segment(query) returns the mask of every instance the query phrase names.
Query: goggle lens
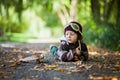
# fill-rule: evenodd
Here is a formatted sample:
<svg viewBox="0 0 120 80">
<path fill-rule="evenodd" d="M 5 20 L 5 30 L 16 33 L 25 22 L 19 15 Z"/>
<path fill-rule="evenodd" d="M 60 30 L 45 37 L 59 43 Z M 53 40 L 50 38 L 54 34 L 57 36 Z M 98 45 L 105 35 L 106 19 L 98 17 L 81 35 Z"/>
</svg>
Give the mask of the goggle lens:
<svg viewBox="0 0 120 80">
<path fill-rule="evenodd" d="M 73 23 L 68 24 L 71 26 L 73 30 L 78 31 L 80 31 L 78 32 L 82 35 L 81 31 L 80 30 L 78 25 Z"/>
<path fill-rule="evenodd" d="M 79 26 L 75 24 L 70 24 L 72 28 L 76 31 L 79 31 Z"/>
</svg>

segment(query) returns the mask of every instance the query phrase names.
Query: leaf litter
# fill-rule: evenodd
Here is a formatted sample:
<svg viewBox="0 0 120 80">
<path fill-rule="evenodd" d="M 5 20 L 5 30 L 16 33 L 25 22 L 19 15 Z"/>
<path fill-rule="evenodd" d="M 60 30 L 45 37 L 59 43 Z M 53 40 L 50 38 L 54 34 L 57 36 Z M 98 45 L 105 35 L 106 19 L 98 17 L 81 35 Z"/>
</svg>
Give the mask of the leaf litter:
<svg viewBox="0 0 120 80">
<path fill-rule="evenodd" d="M 51 71 L 51 70 L 59 72 L 64 72 L 65 74 L 80 73 L 85 73 L 83 72 L 88 71 L 89 75 L 89 79 L 109 79 L 116 80 L 120 79 L 119 75 L 120 73 L 120 53 L 118 52 L 108 51 L 101 49 L 103 50 L 99 49 L 94 49 L 96 50 L 91 50 L 89 53 L 90 57 L 89 55 L 89 60 L 86 62 L 81 61 L 71 62 L 65 62 L 57 61 L 52 63 L 46 62 L 42 62 L 38 64 L 34 64 L 33 68 L 32 69 L 32 70 L 36 70 L 42 72 Z M 26 55 L 27 54 L 31 55 L 37 52 L 39 52 L 40 53 L 41 51 L 29 49 L 17 48 L 0 48 L 0 78 L 12 78 L 15 73 L 13 70 L 13 69 L 18 67 L 22 65 L 21 64 L 18 60 L 19 57 L 17 56 L 20 54 Z M 46 52 L 42 50 L 42 53 L 43 51 L 45 55 L 46 54 L 49 52 L 47 50 Z M 6 73 L 12 73 L 12 75 L 6 75 Z M 103 71 L 106 71 L 110 73 L 112 74 L 108 74 Z M 30 63 L 26 63 L 24 65 L 28 64 Z M 59 79 L 57 78 L 53 77 L 56 79 Z"/>
</svg>

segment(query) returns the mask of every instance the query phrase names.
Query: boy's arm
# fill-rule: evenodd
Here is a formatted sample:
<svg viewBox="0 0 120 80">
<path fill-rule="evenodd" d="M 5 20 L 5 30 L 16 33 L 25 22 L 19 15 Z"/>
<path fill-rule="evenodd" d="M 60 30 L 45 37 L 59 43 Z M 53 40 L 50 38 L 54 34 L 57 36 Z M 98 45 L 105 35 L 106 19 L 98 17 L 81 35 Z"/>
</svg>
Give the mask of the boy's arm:
<svg viewBox="0 0 120 80">
<path fill-rule="evenodd" d="M 81 56 L 85 57 L 84 58 L 84 61 L 87 61 L 89 56 L 88 50 L 86 44 L 84 43 L 80 46 L 82 46 L 81 49 Z"/>
<path fill-rule="evenodd" d="M 58 53 L 57 53 L 60 60 L 65 61 L 69 61 L 73 59 L 75 52 L 75 50 L 69 50 L 69 48 L 67 44 L 68 43 L 62 43 L 59 48 L 58 51 Z"/>
</svg>

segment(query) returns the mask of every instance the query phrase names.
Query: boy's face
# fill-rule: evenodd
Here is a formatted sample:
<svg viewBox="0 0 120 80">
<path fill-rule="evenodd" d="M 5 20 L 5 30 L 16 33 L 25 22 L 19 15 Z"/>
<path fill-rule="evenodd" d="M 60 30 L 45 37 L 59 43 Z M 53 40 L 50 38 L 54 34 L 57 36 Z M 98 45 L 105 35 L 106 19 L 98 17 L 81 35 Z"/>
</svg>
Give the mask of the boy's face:
<svg viewBox="0 0 120 80">
<path fill-rule="evenodd" d="M 65 32 L 65 35 L 67 42 L 72 43 L 76 43 L 78 38 L 77 34 L 74 32 L 69 30 Z"/>
</svg>

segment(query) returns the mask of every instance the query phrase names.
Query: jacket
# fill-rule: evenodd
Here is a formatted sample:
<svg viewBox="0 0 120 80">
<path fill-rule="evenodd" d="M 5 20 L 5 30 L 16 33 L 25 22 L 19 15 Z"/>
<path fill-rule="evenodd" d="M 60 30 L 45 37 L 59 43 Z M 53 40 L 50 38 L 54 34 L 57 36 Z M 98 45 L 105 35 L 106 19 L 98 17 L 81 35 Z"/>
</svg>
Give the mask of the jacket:
<svg viewBox="0 0 120 80">
<path fill-rule="evenodd" d="M 79 45 L 79 43 L 77 42 L 74 44 L 69 43 L 64 40 L 63 41 L 62 40 L 58 49 L 57 55 L 58 59 L 66 62 L 67 61 L 74 61 L 74 57 L 76 54 L 76 49 Z M 88 59 L 88 54 L 89 56 L 88 51 L 86 44 L 82 42 L 80 42 L 81 46 L 81 55 L 78 56 L 79 59 L 83 58 L 82 59 L 83 61 L 87 61 Z"/>
</svg>

